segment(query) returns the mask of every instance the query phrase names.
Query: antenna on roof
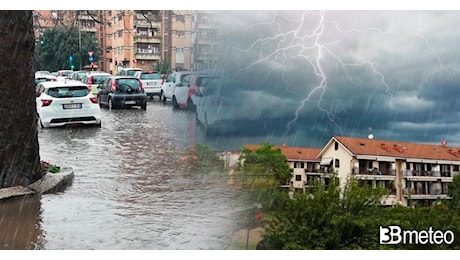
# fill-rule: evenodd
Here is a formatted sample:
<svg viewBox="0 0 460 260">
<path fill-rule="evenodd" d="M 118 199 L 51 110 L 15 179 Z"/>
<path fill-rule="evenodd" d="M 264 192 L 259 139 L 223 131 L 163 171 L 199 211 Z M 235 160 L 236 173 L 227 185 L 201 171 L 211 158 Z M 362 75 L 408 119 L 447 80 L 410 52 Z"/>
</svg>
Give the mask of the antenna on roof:
<svg viewBox="0 0 460 260">
<path fill-rule="evenodd" d="M 374 137 L 374 135 L 372 133 L 372 127 L 369 127 L 368 129 L 370 133 L 368 135 L 368 139 L 373 139 Z"/>
</svg>

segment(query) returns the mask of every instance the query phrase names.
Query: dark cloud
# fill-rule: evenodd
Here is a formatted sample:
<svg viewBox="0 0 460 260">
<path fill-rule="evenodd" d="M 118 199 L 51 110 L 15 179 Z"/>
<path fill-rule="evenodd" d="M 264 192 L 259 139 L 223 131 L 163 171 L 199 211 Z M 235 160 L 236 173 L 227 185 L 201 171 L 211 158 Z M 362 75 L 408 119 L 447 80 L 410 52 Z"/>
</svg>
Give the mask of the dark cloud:
<svg viewBox="0 0 460 260">
<path fill-rule="evenodd" d="M 291 140 L 292 145 L 322 145 L 333 135 L 340 135 L 364 137 L 371 131 L 377 138 L 436 143 L 447 138 L 450 144 L 460 144 L 459 125 L 458 120 L 460 104 L 459 68 L 460 15 L 458 11 L 296 11 L 226 11 L 219 14 L 219 35 L 222 58 L 216 66 L 227 74 L 224 93 L 235 103 L 235 125 L 239 130 L 235 137 L 243 138 L 247 136 L 258 137 L 263 140 L 269 136 L 274 140 Z"/>
</svg>

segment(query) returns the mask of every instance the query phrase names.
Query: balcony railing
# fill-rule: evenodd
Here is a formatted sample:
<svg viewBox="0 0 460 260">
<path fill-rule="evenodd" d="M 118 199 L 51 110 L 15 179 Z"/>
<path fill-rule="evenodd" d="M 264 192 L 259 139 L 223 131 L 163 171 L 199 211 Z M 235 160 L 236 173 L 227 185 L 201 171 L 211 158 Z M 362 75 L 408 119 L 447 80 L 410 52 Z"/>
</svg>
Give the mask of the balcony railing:
<svg viewBox="0 0 460 260">
<path fill-rule="evenodd" d="M 159 28 L 161 27 L 161 23 L 159 21 L 151 20 L 142 19 L 138 19 L 134 21 L 134 23 L 136 26 L 137 27 L 154 28 Z"/>
<path fill-rule="evenodd" d="M 160 60 L 160 58 L 161 58 L 159 53 L 135 53 L 135 58 L 141 60 Z"/>
<path fill-rule="evenodd" d="M 396 176 L 396 170 L 390 169 L 380 169 L 374 168 L 376 169 L 359 168 L 355 167 L 352 172 L 353 172 L 353 175 L 375 175 L 392 176 Z"/>
<path fill-rule="evenodd" d="M 153 36 L 141 35 L 137 35 L 134 37 L 134 41 L 136 42 L 149 43 L 156 43 L 160 44 L 161 42 L 160 36 Z"/>
<path fill-rule="evenodd" d="M 453 177 L 454 174 L 450 173 L 452 172 L 444 171 L 434 171 L 416 170 L 412 170 L 404 169 L 406 170 L 401 170 L 403 174 L 404 177 Z"/>
<path fill-rule="evenodd" d="M 403 190 L 403 194 L 406 195 L 443 195 L 447 195 L 447 190 L 443 191 L 443 190 L 439 188 L 440 189 L 414 189 L 404 188 Z"/>
</svg>

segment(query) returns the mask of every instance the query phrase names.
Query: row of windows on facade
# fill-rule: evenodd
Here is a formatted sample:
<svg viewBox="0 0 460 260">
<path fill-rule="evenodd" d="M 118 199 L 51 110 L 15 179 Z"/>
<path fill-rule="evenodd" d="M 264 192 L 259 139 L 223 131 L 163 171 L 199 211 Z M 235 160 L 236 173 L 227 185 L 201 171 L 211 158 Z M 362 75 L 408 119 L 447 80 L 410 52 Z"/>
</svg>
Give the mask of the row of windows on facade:
<svg viewBox="0 0 460 260">
<path fill-rule="evenodd" d="M 426 163 L 406 163 L 406 170 L 427 171 L 432 171 L 436 164 Z M 452 171 L 455 172 L 459 172 L 460 166 L 458 165 L 440 164 L 440 172 L 448 172 Z M 372 160 L 359 160 L 359 168 L 373 169 L 374 165 Z M 305 168 L 305 164 L 307 169 L 313 169 L 315 164 L 314 163 L 294 162 L 294 168 Z M 383 168 L 390 169 L 392 164 L 389 162 L 379 162 L 379 168 Z M 340 160 L 335 158 L 333 166 L 339 169 L 340 165 Z"/>
</svg>

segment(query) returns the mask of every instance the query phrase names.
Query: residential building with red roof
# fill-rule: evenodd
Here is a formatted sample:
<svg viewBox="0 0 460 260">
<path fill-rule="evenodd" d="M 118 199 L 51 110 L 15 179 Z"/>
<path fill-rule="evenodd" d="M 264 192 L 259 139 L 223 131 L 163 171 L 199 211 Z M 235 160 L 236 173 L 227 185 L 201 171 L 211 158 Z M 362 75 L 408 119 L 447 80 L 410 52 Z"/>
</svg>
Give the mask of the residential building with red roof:
<svg viewBox="0 0 460 260">
<path fill-rule="evenodd" d="M 382 203 L 389 206 L 399 204 L 408 206 L 419 205 L 431 206 L 436 200 L 451 199 L 448 195 L 448 184 L 453 181 L 453 177 L 460 172 L 460 147 L 448 146 L 445 141 L 438 145 L 417 143 L 338 136 L 333 136 L 322 149 L 297 147 L 277 146 L 286 157 L 293 176 L 288 187 L 294 190 L 304 190 L 316 179 L 323 180 L 326 184 L 332 176 L 338 176 L 342 189 L 350 178 L 357 179 L 359 184 L 365 186 L 386 188 L 389 192 L 388 196 L 382 199 Z M 255 150 L 261 146 L 248 144 L 243 146 L 250 150 Z"/>
<path fill-rule="evenodd" d="M 386 188 L 390 191 L 390 196 L 384 200 L 384 204 L 391 205 L 399 204 L 406 205 L 411 205 L 415 204 L 428 206 L 438 199 L 450 199 L 447 193 L 447 186 L 459 171 L 460 161 L 460 147 L 447 146 L 445 142 L 438 145 L 403 142 L 398 141 L 380 140 L 339 136 L 333 136 L 318 154 L 318 158 L 322 158 L 320 164 L 322 168 L 329 168 L 336 172 L 343 188 L 348 178 L 358 179 L 360 184 L 367 184 L 374 187 L 378 186 Z"/>
<path fill-rule="evenodd" d="M 287 160 L 288 165 L 291 170 L 292 174 L 289 187 L 296 189 L 300 189 L 305 190 L 309 183 L 311 183 L 314 178 L 318 178 L 323 175 L 320 171 L 320 159 L 318 159 L 318 154 L 320 151 L 320 149 L 314 148 L 292 147 L 287 146 L 284 144 L 281 146 L 275 146 L 272 148 L 279 148 Z M 262 145 L 255 145 L 247 144 L 243 146 L 252 151 L 258 149 Z"/>
</svg>

